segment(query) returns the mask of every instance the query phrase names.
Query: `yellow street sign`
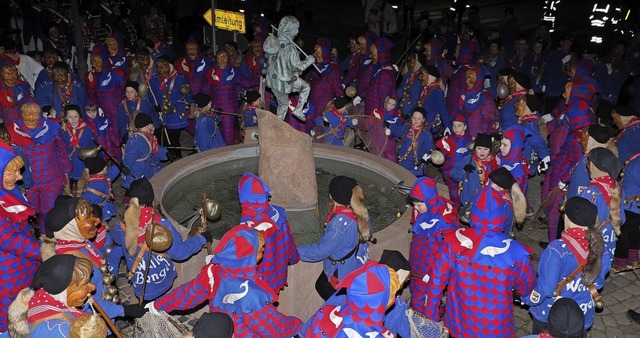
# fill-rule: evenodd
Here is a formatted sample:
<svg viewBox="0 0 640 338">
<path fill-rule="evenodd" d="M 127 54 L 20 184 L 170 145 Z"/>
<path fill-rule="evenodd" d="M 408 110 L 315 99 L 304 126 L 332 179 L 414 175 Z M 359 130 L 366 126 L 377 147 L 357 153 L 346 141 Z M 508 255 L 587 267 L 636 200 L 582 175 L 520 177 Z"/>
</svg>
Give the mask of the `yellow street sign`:
<svg viewBox="0 0 640 338">
<path fill-rule="evenodd" d="M 232 31 L 236 31 L 242 34 L 246 33 L 245 21 L 244 14 L 236 12 L 215 9 L 215 27 L 220 29 Z M 211 25 L 213 24 L 212 11 L 210 8 L 203 16 L 206 21 Z"/>
</svg>

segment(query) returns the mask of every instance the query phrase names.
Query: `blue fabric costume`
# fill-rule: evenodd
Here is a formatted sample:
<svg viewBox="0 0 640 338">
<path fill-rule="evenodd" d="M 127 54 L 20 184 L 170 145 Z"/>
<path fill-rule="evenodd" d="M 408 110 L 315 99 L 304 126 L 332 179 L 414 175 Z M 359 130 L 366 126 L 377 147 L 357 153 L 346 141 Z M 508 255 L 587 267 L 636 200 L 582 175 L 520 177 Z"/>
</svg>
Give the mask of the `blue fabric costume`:
<svg viewBox="0 0 640 338">
<path fill-rule="evenodd" d="M 127 190 L 132 181 L 144 177 L 148 179 L 152 178 L 161 168 L 159 161 L 166 160 L 167 148 L 158 145 L 154 135 L 148 135 L 142 132 L 137 132 L 127 141 L 125 154 L 123 160 L 123 165 L 130 169 L 131 174 L 122 176 L 122 187 Z"/>
<path fill-rule="evenodd" d="M 215 149 L 225 146 L 225 142 L 218 126 L 217 116 L 203 113 L 196 120 L 194 140 L 195 141 L 195 145 L 199 152 Z"/>
<path fill-rule="evenodd" d="M 170 248 L 164 253 L 152 253 L 150 265 L 147 260 L 147 249 L 142 256 L 137 267 L 132 267 L 143 246 L 146 250 L 144 231 L 137 239 L 138 245 L 133 254 L 123 249 L 128 269 L 133 275 L 131 279 L 136 297 L 141 298 L 142 286 L 146 268 L 150 269 L 148 275 L 144 297 L 145 300 L 152 300 L 159 297 L 170 289 L 177 274 L 173 260 L 184 261 L 201 250 L 206 241 L 203 236 L 194 236 L 182 241 L 182 236 L 168 220 L 153 212 L 153 207 L 148 207 L 144 206 L 141 210 L 138 227 L 143 229 L 150 225 L 152 215 L 154 218 L 154 222 L 163 226 L 170 230 L 173 236 L 173 242 Z M 129 225 L 120 222 L 114 229 L 113 234 L 113 241 L 125 249 L 125 227 L 130 226 L 136 226 L 135 224 Z M 140 232 L 136 231 L 136 235 Z"/>
</svg>

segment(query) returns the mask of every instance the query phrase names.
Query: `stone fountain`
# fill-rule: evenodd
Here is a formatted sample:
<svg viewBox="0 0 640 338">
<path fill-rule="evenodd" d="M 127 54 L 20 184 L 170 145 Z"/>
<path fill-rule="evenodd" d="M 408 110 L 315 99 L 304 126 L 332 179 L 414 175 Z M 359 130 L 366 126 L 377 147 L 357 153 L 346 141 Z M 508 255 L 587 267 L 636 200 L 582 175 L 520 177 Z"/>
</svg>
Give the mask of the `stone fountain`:
<svg viewBox="0 0 640 338">
<path fill-rule="evenodd" d="M 259 118 L 259 138 L 264 147 L 254 143 L 230 146 L 190 156 L 168 166 L 150 180 L 161 203 L 161 210 L 185 237 L 190 230 L 177 223 L 181 216 L 176 216 L 175 206 L 187 199 L 200 200 L 202 195 L 194 192 L 202 185 L 230 174 L 240 175 L 247 170 L 256 173 L 272 188 L 272 203 L 285 207 L 298 245 L 310 241 L 298 236 L 308 231 L 322 234 L 322 224 L 319 217 L 325 218 L 326 213 L 318 214 L 318 188 L 315 184 L 316 170 L 320 169 L 335 175 L 353 176 L 358 182 L 374 189 L 368 194 L 381 194 L 398 206 L 398 217 L 394 214 L 389 222 L 376 227 L 377 244 L 370 246 L 370 257 L 378 260 L 384 248 L 398 250 L 408 257 L 411 235 L 408 231 L 411 214 L 405 207 L 406 197 L 394 188 L 397 182 L 404 181 L 405 185 L 411 186 L 416 178 L 401 166 L 364 151 L 315 143 L 305 134 L 284 137 L 287 142 L 275 149 L 266 145 L 292 133 L 292 128 L 271 114 L 261 114 Z M 296 316 L 304 320 L 310 317 L 323 302 L 314 289 L 316 279 L 322 269 L 322 264 L 301 262 L 289 268 L 288 287 L 280 293 L 279 308 L 283 313 Z M 204 264 L 206 254 L 204 250 L 187 261 L 175 265 L 179 275 L 173 286 L 180 285 L 192 279 Z M 220 198 L 215 194 L 237 190 L 237 180 L 220 190 L 209 192 L 209 196 Z M 230 226 L 237 224 L 241 214 L 224 209 L 222 213 L 233 219 Z M 295 154 L 313 153 L 313 161 L 302 163 Z M 439 185 L 440 195 L 448 196 L 446 186 Z M 282 156 L 282 150 L 290 156 Z M 369 198 L 365 188 L 365 199 Z"/>
</svg>

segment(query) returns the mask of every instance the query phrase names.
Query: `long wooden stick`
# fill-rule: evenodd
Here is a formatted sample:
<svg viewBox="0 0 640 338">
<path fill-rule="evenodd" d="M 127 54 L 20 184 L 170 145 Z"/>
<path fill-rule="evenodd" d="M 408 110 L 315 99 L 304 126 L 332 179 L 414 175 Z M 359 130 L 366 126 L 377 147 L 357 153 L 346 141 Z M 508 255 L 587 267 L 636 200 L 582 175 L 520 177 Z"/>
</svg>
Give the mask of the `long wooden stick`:
<svg viewBox="0 0 640 338">
<path fill-rule="evenodd" d="M 103 318 L 106 323 L 114 334 L 115 334 L 117 338 L 122 338 L 122 336 L 117 328 L 110 318 L 98 303 L 99 302 L 95 301 L 91 295 L 88 295 L 89 300 L 91 303 L 98 311 Z"/>
</svg>

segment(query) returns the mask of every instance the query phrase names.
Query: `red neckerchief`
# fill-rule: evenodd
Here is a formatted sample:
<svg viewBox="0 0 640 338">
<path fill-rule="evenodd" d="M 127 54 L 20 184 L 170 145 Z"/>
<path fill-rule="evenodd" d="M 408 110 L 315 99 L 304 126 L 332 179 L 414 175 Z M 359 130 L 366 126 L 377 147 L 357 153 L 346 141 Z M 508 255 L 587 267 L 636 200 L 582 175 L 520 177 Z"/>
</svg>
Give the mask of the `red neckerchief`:
<svg viewBox="0 0 640 338">
<path fill-rule="evenodd" d="M 612 197 L 611 192 L 612 194 L 612 189 L 616 186 L 617 182 L 610 177 L 611 176 L 605 175 L 607 176 L 598 177 L 593 179 L 592 182 L 601 193 L 607 205 L 609 205 Z"/>
<path fill-rule="evenodd" d="M 554 338 L 551 334 L 544 332 L 545 333 L 540 333 L 538 336 L 538 338 Z"/>
<path fill-rule="evenodd" d="M 522 90 L 518 90 L 512 94 L 511 94 L 505 98 L 506 99 L 500 101 L 499 104 L 503 104 L 515 98 L 518 98 L 528 92 L 526 89 L 520 89 Z"/>
<path fill-rule="evenodd" d="M 345 206 L 339 205 L 335 205 L 337 206 L 332 207 L 325 221 L 325 224 L 328 224 L 333 217 L 338 214 L 341 214 L 348 217 L 353 220 L 357 222 L 357 219 L 351 208 Z"/>
<path fill-rule="evenodd" d="M 589 243 L 586 237 L 586 230 L 581 228 L 571 228 L 564 230 L 561 236 L 562 240 L 566 243 L 576 258 L 579 264 L 582 265 L 586 264 L 589 251 Z"/>
<path fill-rule="evenodd" d="M 418 72 L 411 72 L 409 79 L 407 81 L 406 85 L 407 87 L 411 87 L 415 81 L 418 75 Z"/>
<path fill-rule="evenodd" d="M 35 209 L 30 205 L 26 202 L 20 199 L 14 195 L 10 192 L 3 189 L 0 192 L 0 217 L 4 219 L 8 219 L 12 223 L 22 222 L 26 222 L 28 217 L 35 215 Z"/>
<path fill-rule="evenodd" d="M 160 90 L 163 91 L 165 90 L 167 84 L 171 79 L 177 75 L 177 72 L 175 68 L 172 68 L 172 69 L 168 76 L 164 79 L 160 85 Z"/>
<path fill-rule="evenodd" d="M 138 243 L 142 243 L 145 242 L 145 233 L 146 227 L 151 221 L 151 215 L 154 214 L 154 219 L 156 224 L 160 224 L 161 218 L 159 214 L 154 212 L 152 207 L 141 207 L 141 213 L 139 218 L 138 233 Z"/>
<path fill-rule="evenodd" d="M 474 150 L 473 157 L 475 162 L 478 167 L 477 169 L 481 185 L 484 187 L 488 180 L 489 173 L 498 165 L 494 165 L 495 161 L 495 155 L 489 155 L 484 159 L 480 160 Z M 479 167 L 481 164 L 482 168 Z"/>
<path fill-rule="evenodd" d="M 422 92 L 421 92 L 419 100 L 420 106 L 422 106 L 428 95 L 427 95 L 432 88 L 441 86 L 440 85 L 440 82 L 437 78 L 435 81 L 423 88 Z"/>
<path fill-rule="evenodd" d="M 71 77 L 69 76 L 68 80 L 63 89 L 64 91 L 63 93 L 64 97 L 67 101 L 71 101 L 72 96 L 73 98 L 72 90 L 72 86 L 73 82 L 71 81 Z M 55 88 L 58 90 L 60 90 L 59 86 Z"/>
<path fill-rule="evenodd" d="M 70 135 L 70 146 L 74 148 L 78 147 L 79 142 L 82 134 L 82 131 L 87 125 L 84 121 L 80 120 L 80 121 L 76 127 L 74 127 L 69 123 L 66 124 L 67 133 Z"/>
<path fill-rule="evenodd" d="M 79 251 L 83 248 L 87 249 L 88 256 L 91 260 L 94 265 L 100 267 L 103 263 L 103 259 L 99 252 L 98 252 L 90 245 L 89 241 L 80 242 L 67 240 L 63 240 L 57 239 L 55 246 L 55 254 L 64 254 Z"/>
<path fill-rule="evenodd" d="M 87 181 L 87 183 L 102 181 L 106 181 L 107 183 L 109 193 L 108 194 L 110 198 L 114 198 L 112 190 L 112 183 L 110 179 L 107 175 L 100 173 L 96 174 L 91 175 Z"/>
<path fill-rule="evenodd" d="M 528 114 L 524 115 L 519 118 L 522 123 L 523 124 L 529 121 L 537 121 L 538 119 L 538 117 L 534 114 Z"/>
<path fill-rule="evenodd" d="M 617 135 L 616 140 L 617 141 L 619 141 L 625 132 L 633 126 L 640 124 L 640 118 L 638 117 L 633 117 L 629 122 L 619 134 Z"/>
<path fill-rule="evenodd" d="M 17 66 L 20 62 L 20 54 L 15 50 L 8 50 L 7 52 L 6 50 L 4 55 L 6 60 L 12 65 Z"/>
<path fill-rule="evenodd" d="M 71 319 L 77 318 L 82 315 L 86 314 L 86 313 L 74 307 L 69 307 L 57 300 L 51 295 L 41 288 L 35 292 L 34 296 L 29 300 L 28 315 L 27 320 L 29 324 L 33 324 L 37 322 L 62 313 L 67 313 L 71 315 Z"/>
<path fill-rule="evenodd" d="M 152 148 L 151 150 L 153 154 L 157 154 L 158 152 L 158 148 L 159 146 L 158 141 L 154 134 L 144 131 L 139 131 L 145 136 L 146 136 L 151 144 Z"/>
</svg>

